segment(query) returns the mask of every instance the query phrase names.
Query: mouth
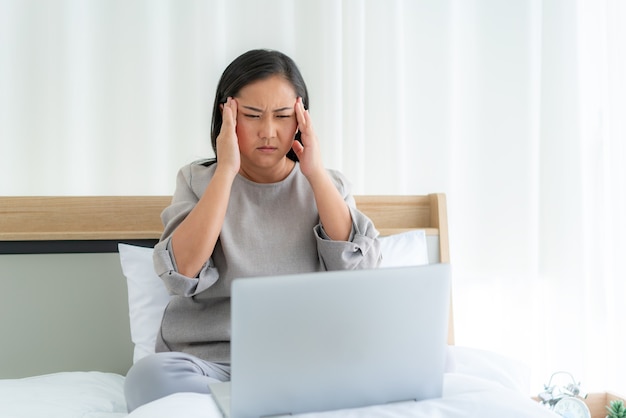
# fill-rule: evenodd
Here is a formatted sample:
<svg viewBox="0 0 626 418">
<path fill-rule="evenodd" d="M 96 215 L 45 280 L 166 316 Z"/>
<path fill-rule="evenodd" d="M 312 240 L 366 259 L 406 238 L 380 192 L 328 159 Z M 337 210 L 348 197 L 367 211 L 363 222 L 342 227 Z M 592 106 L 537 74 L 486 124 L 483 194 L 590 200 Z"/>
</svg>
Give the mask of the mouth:
<svg viewBox="0 0 626 418">
<path fill-rule="evenodd" d="M 264 153 L 268 153 L 273 152 L 277 150 L 277 147 L 267 146 L 260 146 L 262 147 L 258 147 L 257 150 Z"/>
</svg>

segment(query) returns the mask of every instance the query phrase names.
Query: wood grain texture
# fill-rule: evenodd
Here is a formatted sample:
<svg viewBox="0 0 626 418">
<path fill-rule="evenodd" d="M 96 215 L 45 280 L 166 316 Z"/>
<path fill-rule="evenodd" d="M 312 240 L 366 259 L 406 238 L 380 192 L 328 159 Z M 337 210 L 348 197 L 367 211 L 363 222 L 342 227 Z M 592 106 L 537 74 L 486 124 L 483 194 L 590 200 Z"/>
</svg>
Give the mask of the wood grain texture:
<svg viewBox="0 0 626 418">
<path fill-rule="evenodd" d="M 0 241 L 59 240 L 159 239 L 163 228 L 160 217 L 161 211 L 170 204 L 171 196 L 86 196 L 82 197 L 0 197 Z M 427 234 L 439 235 L 439 229 L 444 224 L 447 231 L 447 222 L 445 218 L 445 196 L 441 194 L 424 196 L 355 196 L 357 206 L 371 218 L 383 236 L 416 229 L 425 229 Z M 442 251 L 442 256 L 448 257 L 448 251 Z M 442 250 L 447 249 L 447 240 L 443 244 Z"/>
<path fill-rule="evenodd" d="M 95 197 L 8 197 L 0 198 L 0 240 L 6 241 L 51 240 L 104 240 L 127 239 L 158 239 L 163 228 L 160 218 L 160 212 L 172 201 L 170 196 L 101 196 Z"/>
</svg>

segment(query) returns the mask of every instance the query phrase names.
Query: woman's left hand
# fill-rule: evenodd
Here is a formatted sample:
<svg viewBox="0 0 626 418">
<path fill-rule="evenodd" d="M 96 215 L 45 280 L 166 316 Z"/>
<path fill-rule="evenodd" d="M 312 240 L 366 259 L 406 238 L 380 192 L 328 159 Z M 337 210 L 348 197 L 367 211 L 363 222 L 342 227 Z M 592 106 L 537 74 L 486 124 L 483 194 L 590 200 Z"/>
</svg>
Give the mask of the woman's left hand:
<svg viewBox="0 0 626 418">
<path fill-rule="evenodd" d="M 292 148 L 298 158 L 300 165 L 300 169 L 305 176 L 310 181 L 321 175 L 325 175 L 325 169 L 321 159 L 318 140 L 313 128 L 309 111 L 305 110 L 301 96 L 296 100 L 295 111 L 298 124 L 298 129 L 301 134 L 301 143 L 296 140 L 293 143 Z"/>
<path fill-rule="evenodd" d="M 349 239 L 352 226 L 351 215 L 346 203 L 323 165 L 317 137 L 314 132 L 308 110 L 304 109 L 302 98 L 298 98 L 295 105 L 295 111 L 301 136 L 302 144 L 294 140 L 292 147 L 299 160 L 301 171 L 307 179 L 311 186 L 314 194 L 321 223 L 329 239 L 345 241 Z"/>
</svg>

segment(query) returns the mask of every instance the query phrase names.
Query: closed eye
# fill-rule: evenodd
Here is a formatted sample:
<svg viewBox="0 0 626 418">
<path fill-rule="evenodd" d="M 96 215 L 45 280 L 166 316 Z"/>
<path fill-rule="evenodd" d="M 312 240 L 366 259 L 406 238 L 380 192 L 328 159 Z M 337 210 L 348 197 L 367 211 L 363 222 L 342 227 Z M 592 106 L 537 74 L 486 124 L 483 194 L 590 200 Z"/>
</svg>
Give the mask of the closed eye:
<svg viewBox="0 0 626 418">
<path fill-rule="evenodd" d="M 245 117 L 255 119 L 260 118 L 260 115 L 254 114 L 243 114 Z"/>
</svg>

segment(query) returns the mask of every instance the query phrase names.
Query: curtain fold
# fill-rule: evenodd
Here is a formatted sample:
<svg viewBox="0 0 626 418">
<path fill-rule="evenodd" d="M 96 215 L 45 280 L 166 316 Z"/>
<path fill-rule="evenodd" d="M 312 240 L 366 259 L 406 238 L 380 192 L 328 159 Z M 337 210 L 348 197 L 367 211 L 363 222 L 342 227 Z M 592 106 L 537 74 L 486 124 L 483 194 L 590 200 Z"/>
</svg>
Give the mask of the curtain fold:
<svg viewBox="0 0 626 418">
<path fill-rule="evenodd" d="M 177 168 L 190 161 L 211 156 L 209 129 L 214 91 L 223 68 L 240 53 L 253 48 L 276 48 L 293 57 L 302 70 L 311 94 L 311 113 L 326 165 L 345 172 L 358 194 L 418 194 L 444 191 L 448 196 L 457 343 L 500 352 L 533 365 L 530 393 L 538 393 L 553 371 L 570 370 L 586 389 L 626 391 L 621 353 L 625 352 L 626 238 L 626 121 L 626 28 L 626 5 L 618 0 L 515 0 L 504 3 L 492 0 L 326 0 L 313 2 L 234 0 L 88 0 L 0 0 L 0 195 L 133 195 L 172 194 Z"/>
<path fill-rule="evenodd" d="M 626 113 L 626 82 L 623 76 L 626 70 L 626 31 L 621 23 L 626 16 L 626 6 L 623 2 L 610 0 L 602 2 L 581 1 L 578 5 L 578 43 L 580 47 L 578 84 L 580 88 L 579 112 L 580 116 L 582 175 L 581 183 L 582 193 L 583 267 L 580 274 L 585 292 L 582 320 L 586 335 L 585 354 L 594 352 L 597 356 L 585 358 L 585 373 L 594 373 L 607 380 L 609 386 L 624 386 L 622 377 L 626 371 L 621 355 L 626 347 L 624 297 L 626 293 L 626 268 L 623 261 L 626 255 L 626 223 L 623 218 L 626 208 L 626 171 L 623 166 L 626 161 L 626 130 L 624 120 Z"/>
</svg>

